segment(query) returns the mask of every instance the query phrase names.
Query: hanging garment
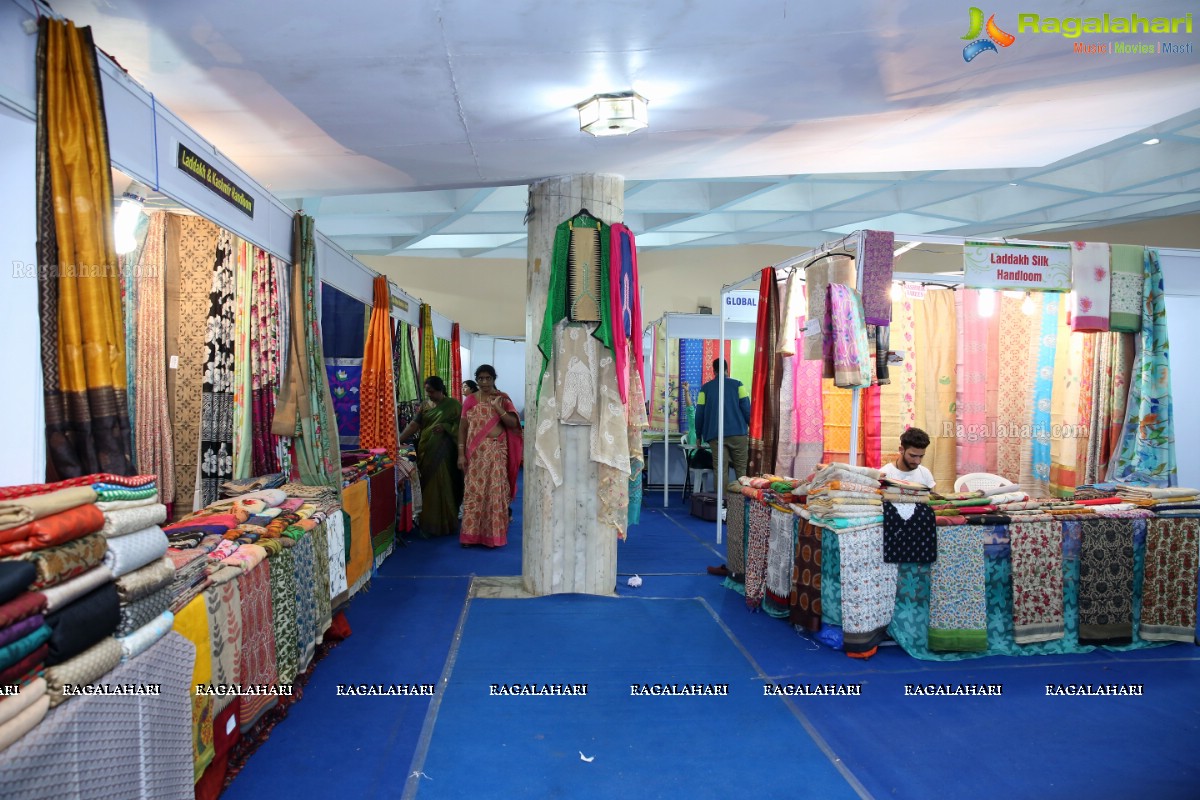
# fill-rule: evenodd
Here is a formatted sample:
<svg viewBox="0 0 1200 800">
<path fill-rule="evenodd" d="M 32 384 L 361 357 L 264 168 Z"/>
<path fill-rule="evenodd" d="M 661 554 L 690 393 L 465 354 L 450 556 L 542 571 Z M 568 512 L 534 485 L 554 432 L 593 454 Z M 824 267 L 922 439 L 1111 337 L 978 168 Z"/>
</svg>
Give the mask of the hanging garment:
<svg viewBox="0 0 1200 800">
<path fill-rule="evenodd" d="M 829 295 L 826 305 L 827 312 L 830 316 L 833 341 L 834 375 L 835 385 L 844 388 L 865 388 L 870 385 L 870 372 L 875 353 L 868 350 L 866 332 L 860 298 L 855 289 L 839 284 L 830 284 L 828 288 Z"/>
<path fill-rule="evenodd" d="M 773 468 L 777 459 L 779 396 L 782 373 L 777 345 L 779 322 L 778 280 L 773 266 L 762 270 L 761 275 L 756 332 L 754 369 L 751 390 L 751 415 L 749 423 L 749 450 L 747 474 L 758 475 Z"/>
<path fill-rule="evenodd" d="M 849 286 L 856 286 L 856 271 L 853 259 L 844 255 L 832 255 L 808 265 L 805 269 L 807 308 L 803 356 L 807 360 L 822 360 L 825 364 L 824 377 L 833 378 L 831 355 L 826 343 L 831 343 L 830 335 L 832 331 L 824 327 L 828 319 L 826 306 L 828 294 L 827 286 L 834 283 Z"/>
<path fill-rule="evenodd" d="M 1076 437 L 1075 432 L 1079 425 L 1079 398 L 1083 335 L 1073 335 L 1066 321 L 1069 305 L 1065 300 L 1059 303 L 1059 314 L 1053 389 L 1051 403 L 1051 426 L 1052 432 L 1050 462 L 1049 495 L 1053 497 L 1069 497 L 1076 486 L 1083 482 L 1076 480 L 1075 464 L 1076 460 Z"/>
<path fill-rule="evenodd" d="M 805 360 L 798 355 L 792 358 L 794 368 L 793 405 L 796 413 L 795 432 L 797 442 L 794 461 L 789 474 L 798 478 L 803 478 L 815 471 L 824 454 L 824 426 L 822 366 L 820 362 Z M 802 334 L 805 317 L 801 316 L 793 333 L 798 351 L 802 349 Z"/>
<path fill-rule="evenodd" d="M 234 238 L 235 259 L 234 274 L 234 327 L 232 333 L 234 347 L 232 392 L 232 472 L 234 478 L 241 479 L 252 477 L 251 467 L 253 451 L 251 334 L 253 323 L 251 310 L 254 262 L 253 246 L 244 240 Z"/>
<path fill-rule="evenodd" d="M 364 449 L 383 448 L 394 463 L 399 458 L 398 433 L 395 409 L 395 393 L 391 337 L 391 299 L 388 278 L 377 275 L 373 284 L 374 300 L 370 321 L 370 331 L 366 340 L 363 361 L 361 390 L 359 394 L 360 426 L 360 444 Z M 456 381 L 454 385 L 461 396 L 461 381 Z"/>
<path fill-rule="evenodd" d="M 862 235 L 862 245 L 858 261 L 862 272 L 862 300 L 865 324 L 881 326 L 890 326 L 892 305 L 890 297 L 894 262 L 895 236 L 893 232 L 885 231 L 863 230 Z"/>
<path fill-rule="evenodd" d="M 896 596 L 897 566 L 883 561 L 883 525 L 874 525 L 868 528 L 836 534 L 826 532 L 822 537 L 822 542 L 832 540 L 837 543 L 840 557 L 841 620 L 844 646 L 847 653 L 871 654 L 882 640 L 891 621 Z M 827 613 L 831 605 L 822 596 L 822 607 Z"/>
<path fill-rule="evenodd" d="M 1022 451 L 1027 448 L 1026 439 L 1021 433 L 1027 431 L 1033 412 L 1028 406 L 1035 371 L 1029 361 L 1031 342 L 1036 339 L 1041 326 L 1035 326 L 1033 317 L 1024 313 L 1021 308 L 1022 300 L 1000 295 L 997 311 L 1003 336 L 1003 350 L 998 353 L 999 371 L 997 421 L 997 473 L 1014 482 L 1020 481 Z"/>
<path fill-rule="evenodd" d="M 201 504 L 206 505 L 218 499 L 220 484 L 233 477 L 233 420 L 235 255 L 232 235 L 223 229 L 218 236 L 214 265 L 211 276 L 205 346 L 206 354 L 202 392 L 199 461 Z"/>
<path fill-rule="evenodd" d="M 1049 493 L 1051 462 L 1051 446 L 1052 420 L 1051 409 L 1056 356 L 1060 304 L 1065 299 L 1054 293 L 1044 293 L 1037 361 L 1037 372 L 1033 391 L 1032 446 L 1031 451 L 1034 495 L 1046 497 Z"/>
<path fill-rule="evenodd" d="M 256 247 L 253 251 L 254 262 L 251 283 L 250 313 L 251 317 L 250 347 L 251 369 L 251 419 L 252 437 L 251 472 L 255 477 L 279 472 L 278 441 L 271 433 L 280 376 L 280 340 L 275 316 L 281 312 L 275 261 L 268 253 Z"/>
<path fill-rule="evenodd" d="M 451 327 L 450 354 L 450 376 L 448 383 L 452 390 L 452 396 L 462 402 L 462 386 L 463 380 L 461 360 L 460 323 L 454 322 Z"/>
<path fill-rule="evenodd" d="M 987 414 L 988 362 L 991 355 L 988 351 L 988 320 L 979 314 L 979 290 L 964 289 L 955 293 L 958 322 L 957 334 L 958 340 L 956 378 L 957 383 L 956 420 L 958 430 L 956 461 L 958 474 L 965 474 L 988 471 L 986 442 L 987 436 Z"/>
<path fill-rule="evenodd" d="M 1082 521 L 1082 539 L 1079 558 L 1079 644 L 1118 645 L 1131 643 L 1133 630 L 1134 532 L 1135 521 L 1130 519 L 1098 519 Z"/>
<path fill-rule="evenodd" d="M 135 460 L 138 471 L 156 475 L 160 496 L 171 502 L 175 496 L 175 468 L 171 421 L 168 411 L 167 364 L 165 335 L 166 213 L 157 212 L 150 215 L 145 241 L 139 256 L 135 278 L 138 299 L 132 317 L 139 332 L 136 341 L 134 390 L 141 413 L 136 419 Z"/>
<path fill-rule="evenodd" d="M 626 365 L 630 358 L 626 353 L 626 341 L 630 346 L 633 377 L 644 384 L 643 359 L 642 315 L 636 245 L 633 233 L 624 224 L 616 223 L 610 227 L 610 253 L 609 286 L 610 308 L 614 317 L 613 334 L 613 351 L 617 358 L 616 366 L 621 402 L 628 402 L 628 370 Z"/>
<path fill-rule="evenodd" d="M 1109 330 L 1109 312 L 1111 299 L 1110 246 L 1105 243 L 1071 242 L 1070 253 L 1074 307 L 1072 313 L 1072 330 L 1096 332 Z"/>
<path fill-rule="evenodd" d="M 1120 444 L 1135 351 L 1134 337 L 1130 334 L 1105 332 L 1091 335 L 1096 340 L 1092 379 L 1093 393 L 1087 446 L 1085 482 L 1091 483 L 1103 479 L 1108 473 L 1110 464 Z"/>
<path fill-rule="evenodd" d="M 1109 317 L 1109 330 L 1113 331 L 1137 333 L 1141 330 L 1145 251 L 1142 246 L 1124 245 L 1111 245 L 1111 283 Z"/>
<path fill-rule="evenodd" d="M 938 558 L 931 568 L 930 585 L 928 645 L 931 650 L 964 651 L 984 651 L 988 649 L 985 580 L 984 537 L 980 528 L 973 526 L 951 526 L 938 531 Z"/>
<path fill-rule="evenodd" d="M 937 537 L 935 516 L 928 504 L 883 502 L 884 559 L 884 563 L 933 563 L 937 558 Z"/>
</svg>

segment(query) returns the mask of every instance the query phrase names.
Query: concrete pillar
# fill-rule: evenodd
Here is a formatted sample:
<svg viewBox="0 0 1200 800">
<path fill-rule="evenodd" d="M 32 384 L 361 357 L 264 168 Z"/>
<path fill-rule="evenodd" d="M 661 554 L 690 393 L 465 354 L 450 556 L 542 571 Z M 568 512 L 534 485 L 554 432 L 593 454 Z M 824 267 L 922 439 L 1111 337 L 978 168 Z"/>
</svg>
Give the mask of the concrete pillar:
<svg viewBox="0 0 1200 800">
<path fill-rule="evenodd" d="M 523 584 L 526 591 L 535 595 L 566 593 L 614 595 L 618 540 L 612 529 L 602 529 L 597 519 L 598 466 L 589 459 L 589 426 L 561 426 L 564 481 L 556 489 L 545 470 L 535 465 L 533 434 L 537 425 L 537 386 L 543 367 L 537 344 L 547 302 L 555 227 L 584 208 L 608 224 L 623 221 L 624 178 L 616 175 L 577 175 L 547 179 L 531 185 L 528 230 L 525 429 L 524 478 Z"/>
</svg>

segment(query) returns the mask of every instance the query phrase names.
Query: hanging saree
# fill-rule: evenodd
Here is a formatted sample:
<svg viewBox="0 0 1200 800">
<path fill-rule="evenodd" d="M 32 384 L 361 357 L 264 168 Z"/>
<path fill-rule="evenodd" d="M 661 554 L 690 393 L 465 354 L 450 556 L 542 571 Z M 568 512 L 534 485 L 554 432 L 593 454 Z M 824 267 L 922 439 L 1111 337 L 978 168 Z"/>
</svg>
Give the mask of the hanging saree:
<svg viewBox="0 0 1200 800">
<path fill-rule="evenodd" d="M 682 432 L 684 428 L 682 410 L 678 402 L 679 398 L 678 387 L 680 382 L 673 366 L 678 364 L 679 339 L 668 338 L 665 321 L 660 321 L 654 324 L 654 342 L 653 379 L 651 385 L 649 422 L 651 431 L 677 431 Z"/>
<path fill-rule="evenodd" d="M 435 341 L 435 347 L 437 363 L 437 370 L 436 374 L 448 385 L 451 381 L 451 362 L 449 341 L 438 338 Z"/>
<path fill-rule="evenodd" d="M 456 534 L 459 530 L 458 510 L 463 501 L 463 477 L 457 465 L 457 441 L 463 406 L 456 400 L 447 396 L 440 403 L 423 408 L 416 417 L 420 430 L 417 449 L 417 461 L 421 484 L 422 508 L 419 527 L 422 537 L 429 538 Z"/>
<path fill-rule="evenodd" d="M 955 293 L 958 323 L 957 334 L 958 339 L 956 376 L 957 384 L 956 420 L 958 429 L 956 462 L 958 474 L 965 474 L 988 471 L 986 446 L 987 422 L 987 371 L 990 354 L 988 350 L 988 321 L 979 314 L 979 290 L 964 289 Z"/>
<path fill-rule="evenodd" d="M 398 435 L 395 408 L 395 392 L 392 356 L 390 311 L 391 307 L 390 290 L 387 277 L 377 276 L 374 280 L 374 302 L 371 317 L 371 327 L 365 345 L 361 390 L 359 395 L 360 417 L 360 444 L 364 449 L 383 448 L 394 463 L 399 456 Z"/>
<path fill-rule="evenodd" d="M 702 367 L 703 341 L 698 339 L 680 339 L 678 344 L 679 348 L 679 396 L 678 401 L 680 409 L 695 405 L 702 383 L 703 371 Z"/>
<path fill-rule="evenodd" d="M 1075 464 L 1076 460 L 1076 440 L 1075 431 L 1079 424 L 1078 410 L 1079 404 L 1079 371 L 1082 360 L 1083 335 L 1073 335 L 1065 319 L 1070 305 L 1064 301 L 1059 303 L 1059 313 L 1053 388 L 1051 402 L 1051 430 L 1049 495 L 1055 497 L 1070 497 L 1081 481 L 1076 480 Z"/>
<path fill-rule="evenodd" d="M 1072 279 L 1072 295 L 1075 303 L 1072 313 L 1072 326 L 1075 331 L 1101 332 L 1109 330 L 1109 310 L 1111 301 L 1110 248 L 1107 243 L 1071 242 L 1070 251 L 1070 260 Z"/>
<path fill-rule="evenodd" d="M 251 342 L 252 318 L 251 309 L 254 262 L 253 245 L 241 239 L 235 239 L 236 261 L 235 265 L 234 326 L 233 332 L 234 350 L 232 396 L 233 395 L 232 451 L 233 461 L 232 470 L 234 478 L 245 479 L 253 476 L 251 470 L 253 447 L 252 414 L 252 383 Z"/>
<path fill-rule="evenodd" d="M 136 379 L 139 325 L 133 324 L 137 318 L 139 306 L 139 268 L 150 227 L 150 216 L 141 213 L 135 226 L 134 238 L 136 242 L 135 249 L 119 257 L 119 281 L 123 319 L 127 322 L 125 326 L 126 378 L 128 412 L 131 435 L 130 449 L 134 459 L 132 466 L 137 471 L 137 437 L 138 433 Z"/>
<path fill-rule="evenodd" d="M 789 475 L 802 479 L 815 471 L 824 454 L 825 445 L 822 366 L 821 362 L 806 360 L 801 357 L 805 316 L 799 316 L 793 334 L 797 354 L 792 358 L 794 371 L 793 402 L 795 413 L 795 454 Z"/>
<path fill-rule="evenodd" d="M 126 353 L 116 252 L 113 245 L 112 192 L 105 112 L 91 29 L 75 27 L 74 23 L 41 17 L 36 58 L 37 100 L 36 168 L 38 229 L 39 307 L 47 451 L 47 477 L 49 481 L 100 472 L 128 475 L 132 470 L 128 407 Z"/>
<path fill-rule="evenodd" d="M 1107 480 L 1161 487 L 1175 486 L 1177 481 L 1169 348 L 1163 278 L 1157 250 L 1147 249 L 1145 253 L 1142 318 L 1139 348 L 1130 379 L 1128 402 L 1118 450 L 1110 463 L 1107 475 Z"/>
<path fill-rule="evenodd" d="M 396 385 L 397 419 L 398 427 L 402 430 L 416 417 L 420 410 L 422 387 L 418 365 L 415 358 L 412 343 L 412 326 L 402 321 L 397 321 L 393 338 L 394 360 L 398 374 Z"/>
<path fill-rule="evenodd" d="M 1089 424 L 1086 473 L 1089 482 L 1100 480 L 1108 473 L 1109 465 L 1119 445 L 1126 411 L 1129 384 L 1134 355 L 1134 343 L 1132 334 L 1105 332 L 1092 335 L 1096 340 L 1096 350 L 1093 368 L 1093 399 Z"/>
<path fill-rule="evenodd" d="M 448 382 L 453 397 L 462 402 L 462 385 L 463 381 L 461 361 L 461 352 L 460 329 L 459 323 L 455 322 L 452 325 L 450 345 L 450 375 Z"/>
<path fill-rule="evenodd" d="M 1065 299 L 1054 293 L 1044 293 L 1037 361 L 1037 372 L 1034 384 L 1033 403 L 1032 454 L 1034 495 L 1043 497 L 1049 495 L 1049 487 L 1051 463 L 1051 408 L 1060 312 L 1060 305 Z"/>
<path fill-rule="evenodd" d="M 1143 290 L 1145 253 L 1143 246 L 1123 245 L 1111 245 L 1111 276 L 1109 322 L 1109 331 L 1136 333 L 1141 330 L 1142 317 L 1141 313 Z"/>
<path fill-rule="evenodd" d="M 145 242 L 140 253 L 133 282 L 137 287 L 138 300 L 134 317 L 139 334 L 136 340 L 135 379 L 133 385 L 138 405 L 142 410 L 136 421 L 138 432 L 135 441 L 136 466 L 141 474 L 155 474 L 159 496 L 169 503 L 175 497 L 175 481 L 171 421 L 168 413 L 167 392 L 167 361 L 165 349 L 165 329 L 166 215 L 160 211 L 150 216 Z"/>
<path fill-rule="evenodd" d="M 515 493 L 521 454 L 522 440 L 520 428 L 504 428 L 500 412 L 493 404 L 477 393 L 468 397 L 463 407 L 463 413 L 467 426 L 467 469 L 460 542 L 465 545 L 504 546 L 507 542 L 507 529 L 510 521 L 509 508 Z M 517 413 L 509 396 L 501 392 L 497 394 L 504 413 Z M 490 435 L 498 427 L 503 428 L 500 434 L 494 437 Z"/>
<path fill-rule="evenodd" d="M 749 452 L 747 470 L 748 475 L 759 475 L 774 468 L 776 462 L 778 429 L 779 393 L 782 374 L 777 344 L 779 328 L 779 304 L 776 270 L 767 266 L 761 273 L 756 332 L 754 368 L 751 390 L 751 412 L 749 424 Z"/>
<path fill-rule="evenodd" d="M 270 433 L 275 410 L 275 397 L 279 383 L 280 360 L 278 327 L 274 324 L 274 316 L 280 312 L 278 287 L 275 271 L 275 261 L 264 251 L 255 247 L 252 252 L 254 260 L 251 287 L 250 313 L 251 317 L 250 353 L 251 365 L 251 421 L 252 437 L 251 472 L 254 476 L 271 474 L 280 470 L 276 438 Z"/>
<path fill-rule="evenodd" d="M 937 484 L 946 490 L 953 486 L 958 473 L 956 466 L 955 407 L 957 383 L 955 350 L 957 337 L 954 292 L 942 290 L 926 292 L 924 299 L 916 308 L 916 340 L 921 356 L 917 366 L 919 386 L 918 396 L 922 401 L 923 408 L 918 410 L 918 426 L 925 430 L 931 440 L 923 463 L 932 473 Z"/>
<path fill-rule="evenodd" d="M 361 393 L 363 366 L 361 358 L 325 358 L 325 370 L 330 389 L 332 405 L 337 428 L 338 442 L 342 450 L 354 450 L 360 448 L 361 424 Z"/>
<path fill-rule="evenodd" d="M 1035 336 L 1034 319 L 1021 310 L 1022 300 L 1001 294 L 998 298 L 997 312 L 1000 317 L 1000 328 L 1003 332 L 1003 349 L 999 354 L 999 379 L 997 421 L 997 473 L 1013 482 L 1020 482 L 1022 451 L 1027 448 L 1026 441 L 1020 434 L 1027 429 L 1032 414 L 1028 404 L 1030 398 L 1033 368 L 1029 359 L 1031 343 Z"/>
<path fill-rule="evenodd" d="M 1097 351 L 1098 337 L 1078 334 L 1083 340 L 1081 365 L 1079 370 L 1080 380 L 1078 415 L 1080 423 L 1077 433 L 1075 474 L 1079 485 L 1096 482 L 1100 477 L 1093 474 L 1090 478 L 1087 473 L 1087 465 L 1090 446 L 1090 422 L 1095 399 L 1093 390 L 1094 368 Z"/>
<path fill-rule="evenodd" d="M 209 294 L 209 308 L 206 331 L 206 357 L 201 402 L 201 415 L 199 465 L 201 504 L 207 505 L 218 499 L 220 485 L 233 477 L 234 324 L 235 254 L 232 235 L 223 229 L 218 236 Z"/>
<path fill-rule="evenodd" d="M 422 381 L 437 374 L 437 354 L 433 329 L 431 305 L 422 303 L 420 309 L 420 320 L 419 327 L 421 359 L 420 357 L 420 366 Z"/>
<path fill-rule="evenodd" d="M 292 436 L 298 472 L 302 482 L 309 485 L 333 487 L 341 497 L 340 457 L 335 437 L 335 420 L 325 371 L 319 321 L 316 314 L 316 272 L 313 219 L 298 212 L 293 222 L 294 274 L 292 281 L 290 341 L 288 347 L 288 364 L 282 384 L 272 431 L 278 435 Z"/>
<path fill-rule="evenodd" d="M 617 323 L 612 330 L 612 347 L 616 360 L 616 371 L 620 396 L 623 403 L 628 403 L 628 374 L 630 370 L 625 367 L 631 356 L 633 366 L 632 373 L 637 380 L 643 381 L 643 331 L 639 280 L 635 239 L 633 233 L 623 224 L 617 223 L 610 226 L 610 252 L 609 285 L 610 309 Z M 627 355 L 626 341 L 629 346 Z"/>
</svg>

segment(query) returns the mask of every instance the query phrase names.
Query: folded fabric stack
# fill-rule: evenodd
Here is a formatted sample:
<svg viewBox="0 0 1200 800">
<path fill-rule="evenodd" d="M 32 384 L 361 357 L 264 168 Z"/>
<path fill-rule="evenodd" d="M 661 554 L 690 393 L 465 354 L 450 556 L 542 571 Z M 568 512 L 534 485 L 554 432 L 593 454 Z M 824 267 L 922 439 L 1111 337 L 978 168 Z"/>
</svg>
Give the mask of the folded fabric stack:
<svg viewBox="0 0 1200 800">
<path fill-rule="evenodd" d="M 931 490 L 926 485 L 885 476 L 881 478 L 882 490 L 882 499 L 889 502 L 898 503 L 912 503 L 929 504 L 931 497 Z"/>
<path fill-rule="evenodd" d="M 245 479 L 231 479 L 221 484 L 220 491 L 221 496 L 225 498 L 235 498 L 242 495 L 267 489 L 275 489 L 287 482 L 287 477 L 283 472 Z"/>
<path fill-rule="evenodd" d="M 1159 488 L 1128 486 L 1122 484 L 1117 490 L 1117 496 L 1138 508 L 1152 512 L 1154 516 L 1165 517 L 1200 517 L 1200 489 L 1181 487 Z"/>
<path fill-rule="evenodd" d="M 1120 484 L 1096 482 L 1098 483 L 1084 484 L 1076 487 L 1073 493 L 1073 499 L 1078 500 L 1107 498 L 1116 496 Z"/>
<path fill-rule="evenodd" d="M 877 470 L 840 463 L 834 463 L 823 467 L 815 473 L 808 485 L 807 502 L 803 508 L 795 510 L 815 525 L 840 532 L 860 530 L 880 525 L 883 521 L 883 503 L 880 474 Z"/>
<path fill-rule="evenodd" d="M 207 561 L 205 557 L 208 551 L 200 548 L 177 549 L 173 547 L 168 549 L 166 556 L 173 564 L 174 574 L 170 589 L 171 600 L 170 609 L 171 613 L 177 613 L 205 588 Z M 213 541 L 213 548 L 218 543 Z"/>
<path fill-rule="evenodd" d="M 45 620 L 46 599 L 41 593 L 28 591 L 38 572 L 32 563 L 20 560 L 0 561 L 0 686 L 22 686 L 19 695 L 0 698 L 0 752 L 19 739 L 40 722 L 48 708 L 48 701 L 35 706 L 35 702 L 44 692 L 44 681 L 38 691 L 39 674 L 49 653 L 48 641 L 52 632 Z"/>
<path fill-rule="evenodd" d="M 342 453 L 342 485 L 345 487 L 391 465 L 392 461 L 385 451 L 379 450 L 371 450 L 369 451 L 348 451 Z"/>
</svg>

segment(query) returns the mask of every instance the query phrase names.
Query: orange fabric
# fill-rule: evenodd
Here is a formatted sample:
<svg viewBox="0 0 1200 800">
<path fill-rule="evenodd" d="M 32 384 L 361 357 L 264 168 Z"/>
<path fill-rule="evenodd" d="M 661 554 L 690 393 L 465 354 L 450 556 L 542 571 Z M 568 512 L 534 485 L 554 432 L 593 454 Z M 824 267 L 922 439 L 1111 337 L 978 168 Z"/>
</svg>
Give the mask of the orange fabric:
<svg viewBox="0 0 1200 800">
<path fill-rule="evenodd" d="M 398 437 L 394 382 L 390 291 L 387 277 L 377 276 L 374 280 L 374 301 L 364 353 L 359 401 L 360 405 L 360 443 L 363 448 L 384 448 L 394 463 L 398 458 Z"/>
<path fill-rule="evenodd" d="M 79 506 L 0 532 L 0 556 L 12 556 L 26 552 L 63 544 L 99 530 L 104 526 L 104 514 L 93 504 Z"/>
<path fill-rule="evenodd" d="M 351 545 L 347 555 L 347 584 L 352 587 L 370 572 L 374 563 L 374 557 L 370 533 L 370 512 L 368 492 L 368 481 L 362 480 L 351 484 L 343 490 L 344 511 L 350 516 Z"/>
</svg>

